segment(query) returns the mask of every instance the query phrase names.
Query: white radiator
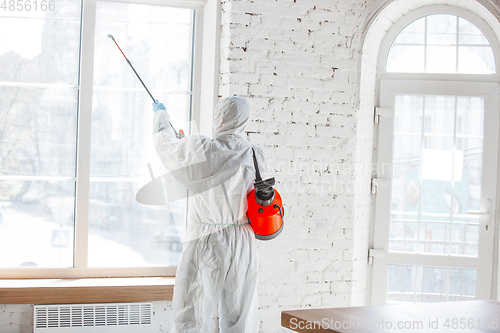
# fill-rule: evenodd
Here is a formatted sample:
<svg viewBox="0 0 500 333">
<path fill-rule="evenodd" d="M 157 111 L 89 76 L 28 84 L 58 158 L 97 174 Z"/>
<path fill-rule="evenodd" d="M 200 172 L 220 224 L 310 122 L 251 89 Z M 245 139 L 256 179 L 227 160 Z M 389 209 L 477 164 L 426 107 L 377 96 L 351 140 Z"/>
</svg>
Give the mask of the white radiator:
<svg viewBox="0 0 500 333">
<path fill-rule="evenodd" d="M 146 333 L 153 332 L 152 317 L 152 303 L 103 303 L 101 304 L 75 304 L 53 305 L 36 305 L 34 308 L 34 315 L 33 332 L 36 333 L 105 333 Z"/>
</svg>

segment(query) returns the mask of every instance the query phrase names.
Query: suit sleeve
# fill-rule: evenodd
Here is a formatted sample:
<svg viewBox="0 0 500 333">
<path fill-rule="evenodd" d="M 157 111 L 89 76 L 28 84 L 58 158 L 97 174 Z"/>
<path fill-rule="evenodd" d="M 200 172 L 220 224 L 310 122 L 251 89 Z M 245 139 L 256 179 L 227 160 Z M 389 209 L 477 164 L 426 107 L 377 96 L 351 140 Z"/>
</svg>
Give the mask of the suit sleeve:
<svg viewBox="0 0 500 333">
<path fill-rule="evenodd" d="M 175 132 L 169 122 L 169 114 L 165 111 L 161 110 L 156 112 L 153 121 L 153 138 L 158 155 L 161 161 L 170 172 L 193 165 L 206 160 L 206 150 L 208 149 L 207 138 L 202 136 L 186 136 L 182 139 L 178 139 Z"/>
</svg>

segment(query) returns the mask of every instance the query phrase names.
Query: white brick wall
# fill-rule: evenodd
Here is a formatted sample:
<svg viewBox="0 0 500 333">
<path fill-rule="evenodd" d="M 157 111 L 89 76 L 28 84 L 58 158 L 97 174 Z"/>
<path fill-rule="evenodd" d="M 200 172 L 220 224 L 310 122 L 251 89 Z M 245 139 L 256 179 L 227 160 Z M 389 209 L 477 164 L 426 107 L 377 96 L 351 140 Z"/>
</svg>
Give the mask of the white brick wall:
<svg viewBox="0 0 500 333">
<path fill-rule="evenodd" d="M 0 304 L 0 332 L 5 333 L 33 333 L 33 306 L 27 305 L 10 305 Z"/>
<path fill-rule="evenodd" d="M 285 229 L 277 240 L 259 243 L 260 265 L 260 306 L 261 332 L 281 332 L 280 315 L 282 310 L 313 307 L 346 306 L 366 303 L 367 277 L 366 253 L 368 244 L 369 216 L 369 172 L 357 172 L 356 163 L 371 163 L 371 152 L 366 159 L 357 159 L 358 140 L 371 141 L 371 132 L 358 134 L 359 83 L 357 70 L 360 66 L 363 30 L 370 14 L 366 9 L 368 1 L 356 0 L 337 2 L 326 0 L 277 0 L 244 0 L 240 1 L 222 1 L 224 36 L 220 46 L 229 50 L 222 52 L 220 95 L 242 94 L 250 98 L 254 119 L 248 135 L 250 140 L 261 145 L 276 172 L 279 190 L 286 205 Z M 365 183 L 356 189 L 363 199 L 356 199 L 353 188 L 362 175 Z M 384 1 L 370 1 L 371 6 L 381 5 Z"/>
<path fill-rule="evenodd" d="M 362 305 L 367 303 L 370 275 L 366 257 L 370 239 L 369 231 L 372 199 L 369 193 L 373 145 L 372 113 L 374 100 L 376 61 L 379 39 L 367 42 L 368 47 L 363 49 L 363 40 L 376 12 L 380 12 L 385 8 L 387 27 L 408 11 L 439 0 L 416 1 L 413 5 L 407 0 L 388 6 L 393 1 L 373 0 L 369 1 L 357 0 L 338 1 L 324 0 L 223 0 L 225 34 L 221 46 L 228 49 L 231 56 L 222 56 L 220 95 L 242 94 L 249 97 L 254 111 L 254 119 L 248 135 L 250 140 L 262 146 L 275 170 L 278 181 L 278 189 L 284 199 L 287 212 L 284 231 L 277 240 L 267 243 L 259 243 L 260 261 L 260 306 L 261 332 L 285 332 L 280 326 L 280 314 L 282 310 L 299 308 Z M 385 31 L 381 23 L 370 36 L 383 36 Z M 360 73 L 362 59 L 366 61 L 364 78 Z M 369 88 L 363 90 L 365 83 Z"/>
</svg>

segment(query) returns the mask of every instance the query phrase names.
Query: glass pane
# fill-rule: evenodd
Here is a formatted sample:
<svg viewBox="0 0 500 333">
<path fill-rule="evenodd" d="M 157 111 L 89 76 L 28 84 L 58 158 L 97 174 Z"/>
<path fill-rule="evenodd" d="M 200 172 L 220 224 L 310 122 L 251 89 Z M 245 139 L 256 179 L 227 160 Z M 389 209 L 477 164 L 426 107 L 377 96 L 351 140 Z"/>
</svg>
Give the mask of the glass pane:
<svg viewBox="0 0 500 333">
<path fill-rule="evenodd" d="M 440 14 L 438 15 L 431 15 L 427 16 L 427 43 L 430 45 L 456 45 L 457 39 L 457 21 L 458 17 L 451 15 Z"/>
<path fill-rule="evenodd" d="M 146 92 L 142 91 L 135 92 L 113 91 L 94 91 L 94 108 L 92 112 L 91 157 L 90 176 L 149 177 L 148 163 L 156 162 L 157 158 L 152 136 L 152 123 L 153 113 L 150 101 Z M 178 128 L 189 128 L 190 95 L 170 94 L 164 104 L 172 115 L 171 122 Z M 155 168 L 155 175 L 160 176 L 160 172 L 163 172 L 163 168 Z"/>
<path fill-rule="evenodd" d="M 458 61 L 458 73 L 463 74 L 495 74 L 495 61 L 493 51 L 490 46 L 459 46 Z"/>
<path fill-rule="evenodd" d="M 181 200 L 167 206 L 146 206 L 139 203 L 135 200 L 135 194 L 146 182 L 122 182 L 111 181 L 107 182 L 91 182 L 90 188 L 89 227 L 89 254 L 88 261 L 90 267 L 139 267 L 177 265 L 179 261 L 182 248 L 180 240 L 182 230 L 178 230 L 174 221 L 182 220 L 185 215 L 185 202 Z"/>
<path fill-rule="evenodd" d="M 483 134 L 484 111 L 484 99 L 480 97 L 457 97 L 457 137 L 466 136 L 473 136 L 482 140 Z"/>
<path fill-rule="evenodd" d="M 480 210 L 481 189 L 482 169 L 482 139 L 458 139 L 456 145 L 464 148 L 464 164 L 462 177 L 463 181 L 456 185 L 461 187 L 457 188 L 458 192 L 462 193 L 465 198 L 466 195 L 468 200 L 464 201 L 464 206 L 461 210 L 461 213 L 466 213 L 466 210 Z"/>
<path fill-rule="evenodd" d="M 424 265 L 423 270 L 422 287 L 420 296 L 418 294 L 418 301 L 426 303 L 431 302 L 442 302 L 446 301 L 446 293 L 447 277 L 448 269 L 440 267 L 425 267 Z"/>
<path fill-rule="evenodd" d="M 32 10 L 15 11 L 5 10 L 0 10 L 0 64 L 0 81 L 14 82 L 51 83 L 74 85 L 78 85 L 81 2 L 72 0 L 56 0 L 54 10 L 35 10 L 35 2 L 32 2 Z"/>
<path fill-rule="evenodd" d="M 452 268 L 420 266 L 404 265 L 390 265 L 388 267 L 388 285 L 387 302 L 391 304 L 404 302 L 421 303 L 453 301 L 475 300 L 477 278 L 477 270 L 472 269 Z"/>
<path fill-rule="evenodd" d="M 56 268 L 67 268 L 73 266 L 74 230 L 74 214 L 75 182 L 52 182 L 11 180 L 13 181 L 0 181 L 0 250 L 4 255 L 0 256 L 0 268 L 31 267 Z"/>
<path fill-rule="evenodd" d="M 451 268 L 450 271 L 449 301 L 471 300 L 475 300 L 476 288 L 477 274 L 477 270 L 471 269 L 463 269 Z"/>
<path fill-rule="evenodd" d="M 97 9 L 95 40 L 94 86 L 118 87 L 136 88 L 148 96 L 140 82 L 125 60 L 118 48 L 106 35 L 111 34 L 155 98 L 163 102 L 167 100 L 165 93 L 175 91 L 182 91 L 186 93 L 191 90 L 192 35 L 193 31 L 193 10 L 181 8 L 158 7 L 145 5 L 123 4 L 98 2 Z"/>
<path fill-rule="evenodd" d="M 416 20 L 405 27 L 398 35 L 392 44 L 419 44 L 423 45 L 425 42 L 425 18 L 421 18 Z"/>
<path fill-rule="evenodd" d="M 451 226 L 451 254 L 458 255 L 477 256 L 478 252 L 479 228 L 479 217 L 473 216 L 469 217 L 465 215 L 461 216 L 457 214 L 454 217 Z"/>
<path fill-rule="evenodd" d="M 0 268 L 31 267 L 56 268 L 73 267 L 74 245 L 74 225 L 78 82 L 79 68 L 81 1 L 61 0 L 44 10 L 39 3 L 31 3 L 31 10 L 0 10 L 0 94 L 0 250 L 7 254 L 0 257 Z"/>
<path fill-rule="evenodd" d="M 424 102 L 424 96 L 404 95 L 397 95 L 395 101 L 397 113 L 395 114 L 394 129 L 395 133 L 411 133 L 420 134 L 422 130 L 422 126 Z"/>
<path fill-rule="evenodd" d="M 454 123 L 456 103 L 456 98 L 451 96 L 425 96 L 425 116 L 424 133 L 430 136 L 440 135 L 441 136 L 448 136 L 452 137 L 454 132 Z M 431 147 L 434 149 L 446 149 L 444 148 L 440 148 L 436 147 Z"/>
<path fill-rule="evenodd" d="M 105 36 L 112 34 L 154 97 L 166 105 L 174 127 L 189 130 L 191 94 L 193 11 L 188 9 L 109 3 L 97 3 L 96 37 L 91 145 L 91 183 L 89 233 L 89 267 L 129 267 L 178 265 L 180 253 L 180 235 L 185 218 L 186 200 L 170 202 L 165 206 L 148 206 L 137 203 L 135 196 L 139 189 L 151 181 L 148 163 L 152 166 L 154 176 L 158 177 L 166 172 L 156 156 L 152 135 L 152 100 L 113 42 Z"/>
<path fill-rule="evenodd" d="M 387 293 L 388 297 L 387 299 L 388 303 L 407 302 L 415 302 L 415 288 L 418 284 L 416 283 L 415 279 L 418 275 L 417 271 L 419 267 L 414 266 L 396 265 L 388 265 L 388 286 Z"/>
<path fill-rule="evenodd" d="M 398 35 L 392 44 L 388 54 L 386 72 L 429 73 L 492 74 L 496 72 L 493 50 L 484 34 L 474 25 L 465 19 L 453 15 L 441 14 L 434 14 L 419 19 L 406 26 Z"/>
<path fill-rule="evenodd" d="M 415 251 L 417 234 L 414 221 L 418 221 L 418 212 L 419 196 L 420 192 L 418 180 L 420 161 L 421 136 L 423 108 L 423 98 L 409 95 L 398 95 L 396 98 L 396 108 L 394 128 L 395 132 L 395 136 L 393 154 L 393 177 L 392 188 L 393 200 L 392 205 L 393 209 L 391 229 L 391 238 L 390 249 L 396 251 Z"/>
<path fill-rule="evenodd" d="M 466 215 L 468 210 L 479 210 L 481 203 L 481 189 L 484 99 L 476 97 L 432 96 L 418 96 L 396 95 L 394 135 L 390 242 L 389 251 L 477 256 L 479 236 L 479 217 Z"/>
<path fill-rule="evenodd" d="M 420 183 L 419 178 L 421 159 L 422 136 L 424 97 L 411 95 L 396 95 L 395 111 L 393 161 L 392 204 L 390 251 L 403 251 L 416 252 L 418 236 L 418 217 L 420 201 Z"/>
<path fill-rule="evenodd" d="M 451 181 L 429 180 L 422 180 L 421 207 L 421 231 L 421 241 L 423 241 L 423 247 L 421 251 L 435 253 L 445 253 L 444 242 L 449 239 L 449 229 L 448 225 L 451 217 Z"/>
<path fill-rule="evenodd" d="M 391 230 L 390 239 L 391 237 L 390 248 L 391 252 L 417 252 L 418 238 L 418 230 L 419 226 L 418 221 L 412 222 L 412 221 L 417 219 L 417 215 L 403 214 L 393 214 L 391 222 Z"/>
<path fill-rule="evenodd" d="M 418 232 L 418 217 L 420 197 L 420 183 L 419 178 L 421 143 L 421 137 L 417 136 L 397 135 L 395 139 L 393 170 L 392 195 L 392 212 L 391 237 L 390 250 L 416 251 L 416 243 Z M 408 147 L 413 147 L 413 150 L 403 149 Z"/>
<path fill-rule="evenodd" d="M 456 46 L 427 46 L 426 61 L 426 73 L 447 73 L 452 74 L 457 72 L 457 51 Z"/>
<path fill-rule="evenodd" d="M 489 42 L 482 32 L 474 25 L 468 21 L 462 18 L 459 18 L 459 44 L 464 45 L 481 45 L 490 46 Z"/>
<path fill-rule="evenodd" d="M 40 88 L 0 87 L 0 152 L 0 173 L 6 175 L 16 175 L 75 176 L 77 116 L 77 103 L 78 93 L 76 89 L 60 88 Z"/>
<path fill-rule="evenodd" d="M 390 50 L 387 61 L 386 72 L 398 72 L 419 73 L 424 72 L 425 68 L 425 47 L 416 45 L 393 45 Z"/>
</svg>

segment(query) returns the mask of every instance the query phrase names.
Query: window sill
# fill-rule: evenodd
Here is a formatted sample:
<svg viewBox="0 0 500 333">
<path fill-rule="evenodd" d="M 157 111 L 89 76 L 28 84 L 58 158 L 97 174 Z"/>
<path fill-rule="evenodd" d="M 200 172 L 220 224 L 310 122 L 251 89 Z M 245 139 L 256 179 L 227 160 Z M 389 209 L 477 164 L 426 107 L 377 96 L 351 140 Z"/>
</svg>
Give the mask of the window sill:
<svg viewBox="0 0 500 333">
<path fill-rule="evenodd" d="M 126 302 L 134 302 L 163 301 L 172 300 L 173 295 L 174 277 L 149 277 L 147 278 L 99 278 L 77 279 L 36 279 L 0 280 L 0 304 L 68 304 L 91 303 Z"/>
</svg>

